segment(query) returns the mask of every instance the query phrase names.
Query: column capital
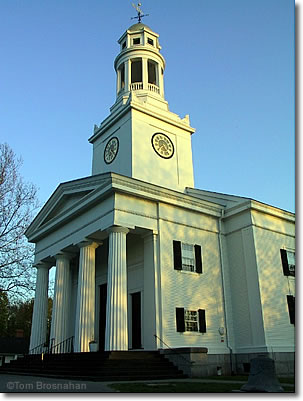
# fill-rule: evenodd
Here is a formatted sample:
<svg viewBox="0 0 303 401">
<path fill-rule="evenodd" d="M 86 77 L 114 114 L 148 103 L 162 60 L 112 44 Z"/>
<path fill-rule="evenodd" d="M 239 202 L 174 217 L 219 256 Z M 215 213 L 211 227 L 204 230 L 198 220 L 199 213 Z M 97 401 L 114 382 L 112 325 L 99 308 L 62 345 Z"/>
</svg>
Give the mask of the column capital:
<svg viewBox="0 0 303 401">
<path fill-rule="evenodd" d="M 86 238 L 82 241 L 76 244 L 79 248 L 86 247 L 90 247 L 95 249 L 102 245 L 102 242 L 97 242 L 88 238 Z"/>
<path fill-rule="evenodd" d="M 58 252 L 54 257 L 56 260 L 63 258 L 69 260 L 70 260 L 77 255 L 76 254 L 76 253 L 67 252 L 63 251 Z"/>
<path fill-rule="evenodd" d="M 120 226 L 111 226 L 113 227 L 109 227 L 106 231 L 109 233 L 123 233 L 127 234 L 130 230 L 128 228 Z"/>
<path fill-rule="evenodd" d="M 43 268 L 47 268 L 48 270 L 56 264 L 49 262 L 44 262 L 40 261 L 35 263 L 34 262 L 33 267 L 36 267 L 38 269 Z"/>
<path fill-rule="evenodd" d="M 157 236 L 158 235 L 158 231 L 157 231 L 152 230 L 148 232 L 141 235 L 141 238 L 145 239 L 144 240 L 144 241 L 151 240 Z"/>
</svg>

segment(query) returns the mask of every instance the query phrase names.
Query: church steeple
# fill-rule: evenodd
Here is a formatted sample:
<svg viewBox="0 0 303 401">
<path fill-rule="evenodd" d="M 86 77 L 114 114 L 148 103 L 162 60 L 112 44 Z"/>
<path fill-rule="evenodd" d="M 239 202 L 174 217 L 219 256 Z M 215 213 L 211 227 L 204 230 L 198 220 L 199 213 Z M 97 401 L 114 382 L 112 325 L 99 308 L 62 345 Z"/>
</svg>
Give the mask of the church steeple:
<svg viewBox="0 0 303 401">
<path fill-rule="evenodd" d="M 139 22 L 128 28 L 118 41 L 121 48 L 114 62 L 114 66 L 117 76 L 116 100 L 110 109 L 110 114 L 99 126 L 95 124 L 93 136 L 88 140 L 93 144 L 93 153 L 92 174 L 112 172 L 168 188 L 183 192 L 186 187 L 194 187 L 191 141 L 191 134 L 195 131 L 190 125 L 188 114 L 183 119 L 169 110 L 168 103 L 164 97 L 164 80 L 165 60 L 160 52 L 159 35 L 144 24 Z"/>
<path fill-rule="evenodd" d="M 117 75 L 117 95 L 116 102 L 120 102 L 123 97 L 129 96 L 130 92 L 135 92 L 138 97 L 147 96 L 164 99 L 164 82 L 163 77 L 165 66 L 165 60 L 160 52 L 161 48 L 159 41 L 159 35 L 151 30 L 148 26 L 142 23 L 138 23 L 131 26 L 121 37 L 118 41 L 120 48 L 120 52 L 116 58 L 114 64 Z"/>
</svg>

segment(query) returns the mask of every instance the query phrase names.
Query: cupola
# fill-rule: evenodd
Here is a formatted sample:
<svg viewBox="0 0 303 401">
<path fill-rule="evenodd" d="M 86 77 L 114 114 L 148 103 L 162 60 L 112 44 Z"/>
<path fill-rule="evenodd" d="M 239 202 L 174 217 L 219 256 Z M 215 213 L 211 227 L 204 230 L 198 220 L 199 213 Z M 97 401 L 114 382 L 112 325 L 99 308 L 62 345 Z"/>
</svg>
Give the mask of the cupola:
<svg viewBox="0 0 303 401">
<path fill-rule="evenodd" d="M 161 47 L 159 44 L 159 35 L 151 30 L 148 26 L 142 23 L 137 23 L 128 28 L 118 41 L 120 48 L 120 52 L 116 58 L 114 64 L 117 75 L 117 97 L 116 102 L 119 102 L 123 97 L 128 96 L 130 92 L 136 92 L 136 95 L 140 97 L 148 94 L 160 98 L 164 99 L 164 82 L 163 77 L 165 66 L 165 62 L 164 58 L 160 53 Z"/>
</svg>

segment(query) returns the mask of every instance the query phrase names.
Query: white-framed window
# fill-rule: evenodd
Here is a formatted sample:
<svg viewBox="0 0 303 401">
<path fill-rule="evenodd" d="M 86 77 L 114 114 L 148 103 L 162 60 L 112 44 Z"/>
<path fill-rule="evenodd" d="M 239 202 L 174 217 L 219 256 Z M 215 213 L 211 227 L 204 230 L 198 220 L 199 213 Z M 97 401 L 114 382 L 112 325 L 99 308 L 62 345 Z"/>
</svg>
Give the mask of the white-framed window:
<svg viewBox="0 0 303 401">
<path fill-rule="evenodd" d="M 140 37 L 135 37 L 137 38 L 133 38 L 133 45 L 139 45 L 141 42 Z"/>
<path fill-rule="evenodd" d="M 198 332 L 199 330 L 198 313 L 197 311 L 187 310 L 185 308 L 184 315 L 185 327 L 185 331 L 194 331 Z"/>
<path fill-rule="evenodd" d="M 280 249 L 281 257 L 282 262 L 283 272 L 285 276 L 295 276 L 295 263 L 296 265 L 295 256 L 295 251 L 283 249 Z"/>
<path fill-rule="evenodd" d="M 178 307 L 176 309 L 176 326 L 177 332 L 195 332 L 206 333 L 206 317 L 204 309 L 200 309 L 196 310 Z"/>
<path fill-rule="evenodd" d="M 287 255 L 288 267 L 291 274 L 292 272 L 294 276 L 295 274 L 295 267 L 296 263 L 295 256 L 295 252 L 287 250 L 287 252 L 286 250 Z"/>
<path fill-rule="evenodd" d="M 202 250 L 201 245 L 196 245 L 185 242 L 178 241 L 174 240 L 173 243 L 173 249 L 174 269 L 176 270 L 200 273 L 202 273 Z"/>
<path fill-rule="evenodd" d="M 152 38 L 148 37 L 147 39 L 147 43 L 153 46 L 154 46 L 154 42 Z"/>
<path fill-rule="evenodd" d="M 181 248 L 182 266 L 182 270 L 185 270 L 194 272 L 195 270 L 195 259 L 194 246 L 193 244 L 181 243 Z"/>
</svg>

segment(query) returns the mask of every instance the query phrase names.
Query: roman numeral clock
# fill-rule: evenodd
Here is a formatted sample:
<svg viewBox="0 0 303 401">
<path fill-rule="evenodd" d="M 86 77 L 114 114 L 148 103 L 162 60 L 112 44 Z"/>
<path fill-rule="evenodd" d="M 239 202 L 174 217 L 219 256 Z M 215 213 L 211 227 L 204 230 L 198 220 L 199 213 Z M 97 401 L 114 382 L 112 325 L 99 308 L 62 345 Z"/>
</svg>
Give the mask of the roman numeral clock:
<svg viewBox="0 0 303 401">
<path fill-rule="evenodd" d="M 174 154 L 174 146 L 172 142 L 169 137 L 162 133 L 156 133 L 152 136 L 152 140 L 151 140 L 153 148 L 158 155 L 166 159 L 167 159 L 171 158 Z"/>
</svg>

